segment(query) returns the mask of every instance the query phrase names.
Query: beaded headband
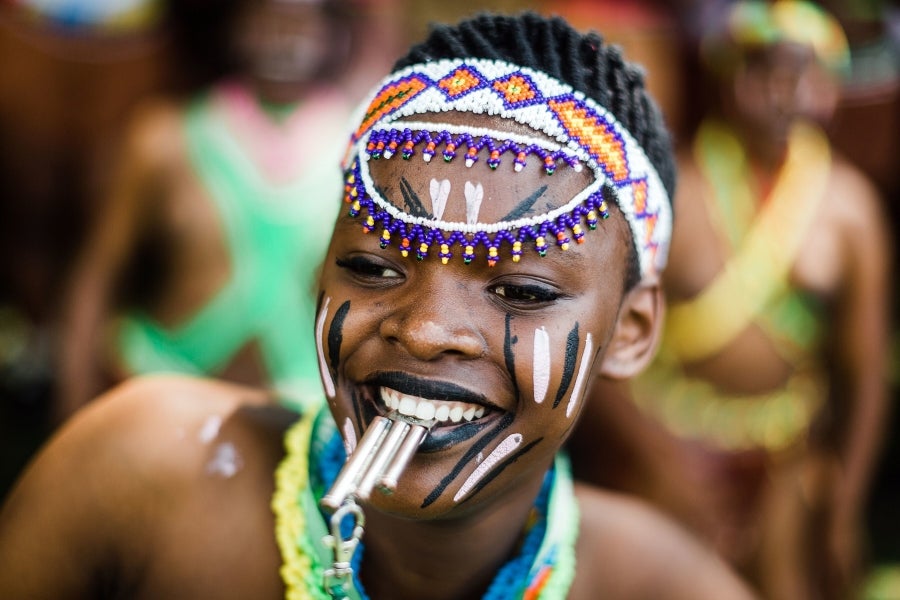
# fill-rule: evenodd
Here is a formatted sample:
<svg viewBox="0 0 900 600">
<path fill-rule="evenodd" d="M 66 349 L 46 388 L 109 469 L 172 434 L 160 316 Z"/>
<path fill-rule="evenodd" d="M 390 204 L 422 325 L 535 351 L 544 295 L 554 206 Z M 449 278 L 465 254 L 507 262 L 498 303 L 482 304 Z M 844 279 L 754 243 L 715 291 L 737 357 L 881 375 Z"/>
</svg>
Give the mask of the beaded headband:
<svg viewBox="0 0 900 600">
<path fill-rule="evenodd" d="M 518 261 L 527 242 L 540 254 L 545 255 L 549 236 L 561 250 L 569 248 L 570 236 L 581 244 L 584 234 L 583 223 L 591 230 L 608 214 L 603 191 L 614 190 L 614 200 L 628 222 L 638 254 L 642 277 L 665 266 L 673 216 L 665 189 L 641 147 L 607 110 L 571 87 L 539 71 L 496 60 L 471 59 L 443 60 L 410 66 L 389 75 L 365 104 L 342 166 L 345 170 L 345 200 L 351 205 L 349 214 L 362 218 L 365 232 L 379 229 L 383 248 L 397 240 L 401 252 L 425 258 L 433 246 L 446 264 L 458 243 L 465 263 L 473 260 L 481 246 L 491 267 L 501 258 L 502 245 L 510 245 L 512 260 Z M 487 150 L 487 167 L 500 169 L 504 154 L 513 154 L 512 168 L 520 172 L 535 157 L 549 176 L 560 166 L 581 170 L 585 165 L 594 173 L 594 181 L 566 204 L 540 215 L 488 223 L 478 222 L 477 215 L 483 193 L 480 185 L 466 184 L 466 223 L 440 220 L 446 196 L 442 181 L 432 180 L 432 211 L 406 212 L 381 196 L 370 176 L 367 162 L 400 154 L 403 159 L 411 160 L 421 145 L 422 160 L 428 163 L 437 152 L 448 163 L 465 147 L 464 163 L 471 168 Z M 493 115 L 519 122 L 551 138 L 518 135 L 481 128 L 405 120 L 416 115 L 437 114 L 449 111 Z"/>
</svg>

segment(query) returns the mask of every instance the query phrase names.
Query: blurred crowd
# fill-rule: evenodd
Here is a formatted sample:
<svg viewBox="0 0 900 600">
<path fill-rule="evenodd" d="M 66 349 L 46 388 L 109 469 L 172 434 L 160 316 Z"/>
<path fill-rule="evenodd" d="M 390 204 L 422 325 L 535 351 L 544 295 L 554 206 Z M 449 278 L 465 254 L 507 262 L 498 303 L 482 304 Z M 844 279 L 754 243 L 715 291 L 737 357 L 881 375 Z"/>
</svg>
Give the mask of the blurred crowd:
<svg viewBox="0 0 900 600">
<path fill-rule="evenodd" d="M 646 375 L 628 387 L 595 381 L 589 415 L 572 445 L 573 464 L 579 477 L 653 501 L 718 550 L 768 598 L 843 598 L 865 587 L 869 598 L 900 598 L 900 528 L 895 507 L 900 500 L 900 419 L 890 407 L 900 388 L 900 343 L 896 323 L 894 250 L 900 207 L 900 1 L 781 2 L 713 0 L 505 0 L 491 5 L 495 12 L 535 11 L 562 15 L 578 28 L 596 30 L 645 67 L 648 87 L 660 104 L 680 159 L 672 256 L 664 280 L 670 308 L 659 356 Z M 319 381 L 314 346 L 296 342 L 314 315 L 316 267 L 324 249 L 306 242 L 335 214 L 298 205 L 297 198 L 339 195 L 338 160 L 352 111 L 401 49 L 422 36 L 431 22 L 452 22 L 483 8 L 471 0 L 219 0 L 87 2 L 76 0 L 0 0 L 0 500 L 35 449 L 78 408 L 129 375 L 156 370 L 176 370 L 272 387 L 288 405 Z"/>
</svg>

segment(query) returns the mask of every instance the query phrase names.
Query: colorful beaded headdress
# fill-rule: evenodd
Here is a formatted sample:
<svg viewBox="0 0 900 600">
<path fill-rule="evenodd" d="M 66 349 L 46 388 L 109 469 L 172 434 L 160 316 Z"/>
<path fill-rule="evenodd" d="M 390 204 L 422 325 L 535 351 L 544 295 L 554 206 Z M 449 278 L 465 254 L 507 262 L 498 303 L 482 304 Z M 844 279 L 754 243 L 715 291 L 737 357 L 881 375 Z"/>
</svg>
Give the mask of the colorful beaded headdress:
<svg viewBox="0 0 900 600">
<path fill-rule="evenodd" d="M 548 238 L 564 251 L 572 239 L 581 244 L 585 228 L 594 229 L 599 219 L 608 216 L 603 194 L 614 190 L 614 200 L 630 225 L 643 276 L 665 266 L 671 230 L 671 206 L 663 185 L 641 147 L 610 113 L 582 93 L 541 72 L 501 61 L 477 59 L 442 60 L 410 66 L 391 74 L 376 89 L 359 120 L 345 160 L 345 200 L 351 205 L 349 214 L 362 218 L 365 232 L 379 230 L 382 248 L 395 243 L 405 256 L 411 252 L 422 260 L 434 249 L 445 264 L 457 251 L 467 263 L 483 252 L 492 266 L 501 258 L 504 245 L 510 246 L 512 260 L 518 261 L 525 247 L 531 244 L 540 255 L 546 254 Z M 467 222 L 450 222 L 441 220 L 448 193 L 437 180 L 432 180 L 432 210 L 410 215 L 381 196 L 369 175 L 368 161 L 400 155 L 405 159 L 413 159 L 419 146 L 426 164 L 438 151 L 446 162 L 464 152 L 465 165 L 472 168 L 484 150 L 488 168 L 499 169 L 505 154 L 514 156 L 511 167 L 518 172 L 536 159 L 549 175 L 559 166 L 580 170 L 586 165 L 594 174 L 594 181 L 566 204 L 543 214 L 493 223 L 478 222 L 478 212 L 483 196 L 482 186 L 465 185 Z M 411 120 L 415 115 L 436 114 L 449 111 L 494 115 L 514 120 L 548 136 L 521 136 L 487 129 Z"/>
</svg>

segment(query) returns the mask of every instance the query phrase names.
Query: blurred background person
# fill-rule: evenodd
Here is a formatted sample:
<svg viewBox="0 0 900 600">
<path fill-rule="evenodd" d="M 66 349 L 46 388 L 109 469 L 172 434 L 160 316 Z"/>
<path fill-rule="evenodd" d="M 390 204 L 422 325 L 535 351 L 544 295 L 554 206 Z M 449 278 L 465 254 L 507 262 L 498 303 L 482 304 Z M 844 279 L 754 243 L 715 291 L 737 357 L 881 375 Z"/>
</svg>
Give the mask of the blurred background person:
<svg viewBox="0 0 900 600">
<path fill-rule="evenodd" d="M 319 232 L 337 215 L 312 208 L 322 196 L 340 195 L 339 154 L 351 104 L 340 81 L 351 46 L 339 0 L 247 0 L 239 5 L 226 32 L 238 68 L 231 75 L 184 102 L 162 99 L 146 103 L 132 119 L 118 170 L 102 211 L 73 269 L 62 333 L 59 391 L 54 415 L 61 420 L 110 384 L 133 374 L 166 371 L 212 375 L 239 382 L 274 386 L 288 403 L 320 385 L 312 334 L 314 309 L 313 282 L 326 245 Z"/>
<path fill-rule="evenodd" d="M 62 287 L 72 254 L 78 249 L 108 177 L 109 166 L 115 159 L 119 134 L 135 101 L 148 94 L 170 91 L 178 85 L 166 6 L 161 0 L 74 2 L 68 1 L 0 0 L 0 441 L 0 492 L 49 431 L 46 414 L 53 397 L 56 375 L 53 360 Z"/>
<path fill-rule="evenodd" d="M 135 141 L 136 124 L 155 110 L 143 106 L 131 127 L 124 126 L 137 102 L 151 95 L 170 98 L 154 105 L 180 106 L 234 70 L 233 53 L 222 51 L 233 39 L 232 14 L 244 1 L 158 0 L 83 3 L 72 0 L 0 0 L 0 247 L 0 440 L 0 494 L 49 429 L 39 423 L 60 386 L 59 366 L 49 359 L 59 337 L 59 312 L 69 312 L 61 290 L 63 280 L 72 281 L 72 262 L 100 227 L 91 224 L 108 218 L 110 179 L 123 180 L 118 163 L 134 154 L 122 150 L 125 139 Z M 594 28 L 625 47 L 626 56 L 647 65 L 648 86 L 660 100 L 676 142 L 689 152 L 693 133 L 709 102 L 704 74 L 693 50 L 709 18 L 728 8 L 730 0 L 558 0 L 502 0 L 490 6 L 501 13 L 530 9 L 562 15 L 583 29 Z M 834 142 L 881 185 L 895 224 L 898 196 L 900 31 L 896 0 L 835 1 L 825 2 L 844 23 L 853 53 L 853 70 L 843 80 L 840 106 L 828 129 Z M 604 433 L 603 469 L 587 469 L 588 475 L 613 487 L 641 488 L 648 497 L 666 495 L 668 505 L 689 521 L 718 522 L 695 508 L 695 498 L 703 492 L 679 465 L 690 455 L 683 440 L 629 402 L 607 402 L 598 412 L 604 419 L 595 431 Z M 370 85 L 372 74 L 386 70 L 391 54 L 425 32 L 429 22 L 457 20 L 484 6 L 476 1 L 347 0 L 349 7 L 340 23 L 351 38 L 351 58 L 341 74 L 340 86 L 355 103 Z M 877 559 L 900 561 L 900 520 L 894 516 L 900 481 L 896 474 L 900 445 L 891 440 L 868 518 Z M 153 265 L 155 254 L 141 250 L 137 264 Z M 83 350 L 109 353 L 109 345 L 93 344 Z M 108 373 L 91 377 L 101 387 L 107 384 Z M 748 499 L 759 482 L 748 476 Z M 151 268 L 146 281 L 157 277 Z"/>
<path fill-rule="evenodd" d="M 752 581 L 766 599 L 845 598 L 857 586 L 861 572 L 864 508 L 887 424 L 887 355 L 890 326 L 891 241 L 882 202 L 874 185 L 832 147 L 824 130 L 838 105 L 840 73 L 849 67 L 847 41 L 837 21 L 813 4 L 795 1 L 747 1 L 729 5 L 719 26 L 702 41 L 703 62 L 715 85 L 717 105 L 701 123 L 691 144 L 683 144 L 670 263 L 664 277 L 670 308 L 659 355 L 650 371 L 626 390 L 597 379 L 597 397 L 618 397 L 618 401 L 595 402 L 573 456 L 579 474 L 596 482 L 641 494 L 668 509 L 710 541 Z"/>
</svg>

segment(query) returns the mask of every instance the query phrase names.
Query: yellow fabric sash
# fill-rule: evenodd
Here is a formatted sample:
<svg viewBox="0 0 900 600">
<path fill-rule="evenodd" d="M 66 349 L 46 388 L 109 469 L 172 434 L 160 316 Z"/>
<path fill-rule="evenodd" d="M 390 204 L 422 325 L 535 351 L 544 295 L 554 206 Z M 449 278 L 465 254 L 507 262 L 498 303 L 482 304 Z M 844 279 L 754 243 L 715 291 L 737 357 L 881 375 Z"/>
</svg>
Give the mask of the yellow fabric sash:
<svg viewBox="0 0 900 600">
<path fill-rule="evenodd" d="M 663 341 L 663 352 L 672 352 L 685 364 L 708 357 L 721 350 L 753 321 L 774 295 L 783 290 L 788 282 L 788 274 L 807 231 L 825 195 L 831 162 L 829 144 L 823 132 L 810 124 L 798 123 L 791 130 L 786 160 L 778 176 L 768 202 L 762 209 L 754 225 L 723 270 L 703 292 L 691 300 L 670 306 Z"/>
</svg>

